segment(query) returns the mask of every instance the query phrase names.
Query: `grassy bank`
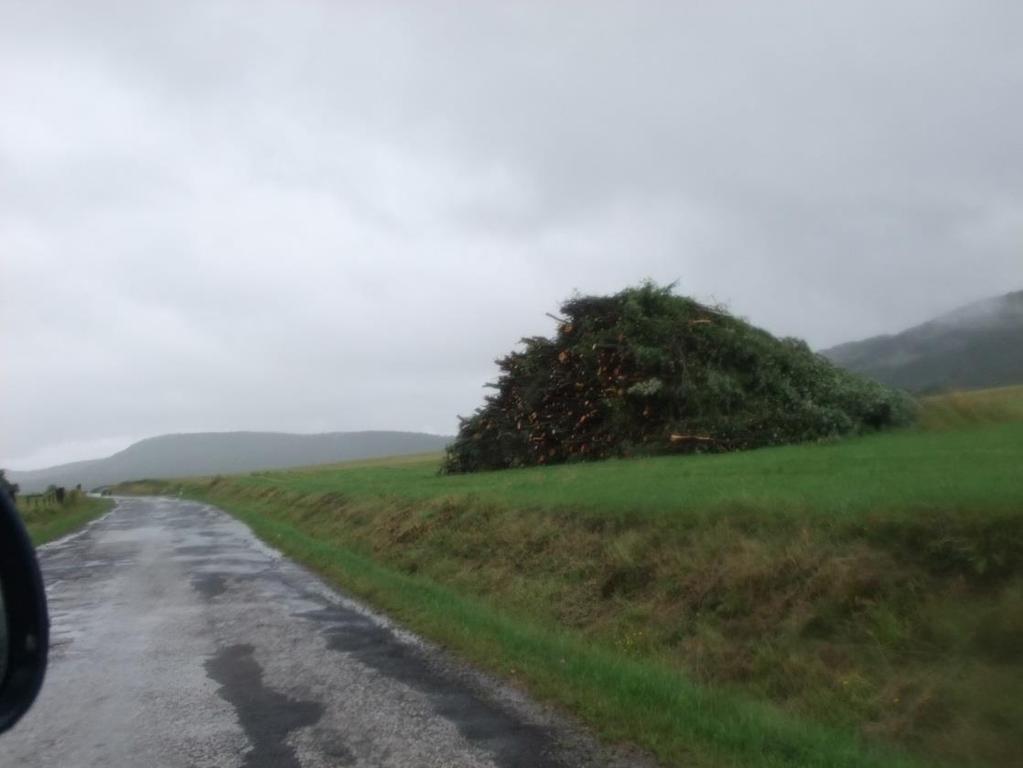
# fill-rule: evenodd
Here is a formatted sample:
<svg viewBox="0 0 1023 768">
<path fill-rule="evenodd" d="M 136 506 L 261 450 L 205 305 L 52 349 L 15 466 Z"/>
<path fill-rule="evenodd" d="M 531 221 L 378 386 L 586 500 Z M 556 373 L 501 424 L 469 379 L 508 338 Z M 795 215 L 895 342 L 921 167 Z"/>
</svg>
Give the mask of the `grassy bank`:
<svg viewBox="0 0 1023 768">
<path fill-rule="evenodd" d="M 639 742 L 670 764 L 750 766 L 948 764 L 1013 766 L 1023 747 L 1023 527 L 1023 423 L 983 402 L 1023 395 L 975 394 L 973 408 L 931 400 L 924 415 L 952 408 L 957 418 L 923 420 L 929 428 L 822 445 L 807 445 L 729 455 L 647 459 L 457 476 L 437 477 L 435 457 L 137 486 L 136 491 L 176 490 L 217 503 L 249 522 L 258 534 L 420 631 L 581 715 L 609 738 Z"/>
<path fill-rule="evenodd" d="M 18 497 L 17 506 L 31 538 L 36 546 L 54 540 L 74 531 L 112 508 L 113 501 L 106 498 L 89 497 L 77 491 L 69 491 L 63 503 L 58 502 L 54 496 L 41 494 Z"/>
</svg>

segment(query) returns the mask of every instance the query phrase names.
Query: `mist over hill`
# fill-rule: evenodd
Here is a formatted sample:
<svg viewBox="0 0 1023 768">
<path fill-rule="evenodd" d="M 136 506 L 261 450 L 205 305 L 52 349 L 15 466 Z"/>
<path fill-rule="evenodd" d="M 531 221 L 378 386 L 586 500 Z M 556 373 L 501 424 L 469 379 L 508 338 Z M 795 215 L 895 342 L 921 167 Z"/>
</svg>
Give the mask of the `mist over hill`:
<svg viewBox="0 0 1023 768">
<path fill-rule="evenodd" d="M 823 355 L 842 367 L 873 378 L 885 384 L 921 393 L 1002 386 L 1023 383 L 1023 290 L 968 305 L 895 335 L 880 336 L 841 345 L 822 351 Z"/>
<path fill-rule="evenodd" d="M 19 484 L 22 492 L 36 492 L 52 484 L 70 487 L 80 483 L 86 489 L 133 479 L 235 473 L 266 469 L 283 468 L 389 456 L 439 451 L 450 441 L 451 437 L 413 432 L 367 431 L 314 434 L 310 435 L 266 432 L 240 432 L 172 434 L 142 440 L 107 458 L 75 462 L 43 469 L 26 471 L 8 471 L 7 476 L 11 481 Z"/>
</svg>

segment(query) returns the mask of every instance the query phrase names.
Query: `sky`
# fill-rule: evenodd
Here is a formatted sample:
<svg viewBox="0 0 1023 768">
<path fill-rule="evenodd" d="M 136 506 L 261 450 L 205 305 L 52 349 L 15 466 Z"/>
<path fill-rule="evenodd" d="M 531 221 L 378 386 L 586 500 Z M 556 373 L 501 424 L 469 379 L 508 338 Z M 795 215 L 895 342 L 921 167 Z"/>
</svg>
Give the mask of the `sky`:
<svg viewBox="0 0 1023 768">
<path fill-rule="evenodd" d="M 24 469 L 110 454 L 139 438 L 169 432 L 242 429 L 296 431 L 399 429 L 449 434 L 482 400 L 500 357 L 524 336 L 554 332 L 549 312 L 574 293 L 610 293 L 650 278 L 731 311 L 777 334 L 803 337 L 815 348 L 905 328 L 962 304 L 1023 287 L 1023 7 L 1017 0 L 802 2 L 316 2 L 0 1 L 0 466 Z"/>
</svg>

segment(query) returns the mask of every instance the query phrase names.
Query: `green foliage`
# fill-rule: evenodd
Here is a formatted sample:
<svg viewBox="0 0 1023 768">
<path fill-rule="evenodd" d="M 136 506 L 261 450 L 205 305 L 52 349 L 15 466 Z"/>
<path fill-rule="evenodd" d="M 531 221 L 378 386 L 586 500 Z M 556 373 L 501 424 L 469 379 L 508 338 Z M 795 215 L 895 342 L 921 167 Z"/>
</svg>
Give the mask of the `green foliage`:
<svg viewBox="0 0 1023 768">
<path fill-rule="evenodd" d="M 910 423 L 915 406 L 908 396 L 839 369 L 793 338 L 780 340 L 722 311 L 673 294 L 672 288 L 647 284 L 607 297 L 585 296 L 569 300 L 561 308 L 564 319 L 555 338 L 533 337 L 522 340 L 523 347 L 498 361 L 501 373 L 483 407 L 461 423 L 459 434 L 448 450 L 443 469 L 450 473 L 670 452 L 720 452 L 834 437 Z"/>
</svg>

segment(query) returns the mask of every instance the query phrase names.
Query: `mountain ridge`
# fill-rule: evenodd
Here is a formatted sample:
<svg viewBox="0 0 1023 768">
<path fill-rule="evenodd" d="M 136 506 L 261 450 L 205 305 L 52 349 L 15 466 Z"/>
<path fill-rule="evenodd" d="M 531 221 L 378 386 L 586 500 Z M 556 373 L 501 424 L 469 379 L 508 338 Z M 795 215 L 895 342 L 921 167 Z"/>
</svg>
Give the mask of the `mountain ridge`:
<svg viewBox="0 0 1023 768">
<path fill-rule="evenodd" d="M 831 347 L 819 352 L 833 363 L 886 384 L 919 393 L 931 393 L 956 389 L 975 389 L 1023 383 L 1023 289 L 967 304 L 897 333 L 876 336 Z"/>
<path fill-rule="evenodd" d="M 172 433 L 143 439 L 107 457 L 73 462 L 34 470 L 7 470 L 7 477 L 27 493 L 43 490 L 50 485 L 73 486 L 79 484 L 88 489 L 123 481 L 144 478 L 236 473 L 430 452 L 442 450 L 452 438 L 448 436 L 398 431 L 364 431 L 305 434 L 263 431 Z"/>
</svg>

